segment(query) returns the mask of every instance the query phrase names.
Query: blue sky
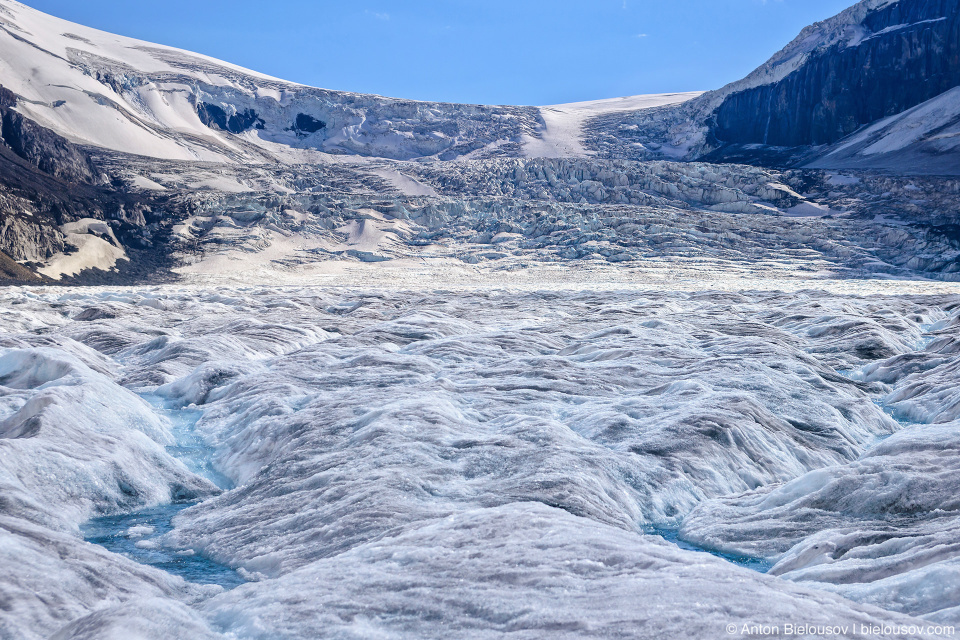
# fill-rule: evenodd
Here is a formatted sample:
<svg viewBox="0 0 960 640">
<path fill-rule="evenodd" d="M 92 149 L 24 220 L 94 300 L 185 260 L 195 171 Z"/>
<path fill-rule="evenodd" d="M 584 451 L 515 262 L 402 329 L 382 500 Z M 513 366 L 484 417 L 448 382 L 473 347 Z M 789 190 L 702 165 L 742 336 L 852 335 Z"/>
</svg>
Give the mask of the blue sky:
<svg viewBox="0 0 960 640">
<path fill-rule="evenodd" d="M 28 5 L 69 20 L 121 34 L 199 52 L 290 80 L 321 87 L 417 99 L 498 104 L 548 104 L 649 93 L 712 89 L 742 77 L 785 45 L 806 25 L 838 13 L 855 0 L 256 0 L 167 0 L 146 2 L 125 0 L 25 0 Z"/>
</svg>

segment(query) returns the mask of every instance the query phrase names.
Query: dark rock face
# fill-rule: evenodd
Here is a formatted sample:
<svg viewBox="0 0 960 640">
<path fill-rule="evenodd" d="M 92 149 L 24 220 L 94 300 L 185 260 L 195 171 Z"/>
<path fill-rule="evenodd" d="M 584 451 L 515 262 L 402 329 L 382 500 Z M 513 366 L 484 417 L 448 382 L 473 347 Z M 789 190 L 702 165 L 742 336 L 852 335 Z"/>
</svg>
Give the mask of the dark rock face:
<svg viewBox="0 0 960 640">
<path fill-rule="evenodd" d="M 14 260 L 22 262 L 33 262 L 48 258 L 57 253 L 64 251 L 65 247 L 63 237 L 55 223 L 53 217 L 45 219 L 32 215 L 23 215 L 21 206 L 30 204 L 23 198 L 12 197 L 4 189 L 0 201 L 0 253 Z"/>
<path fill-rule="evenodd" d="M 169 228 L 160 226 L 178 215 L 178 206 L 169 195 L 135 194 L 119 190 L 96 168 L 87 151 L 15 111 L 18 96 L 0 86 L 0 282 L 39 282 L 43 280 L 28 267 L 71 249 L 60 230 L 62 225 L 85 217 L 108 221 L 130 258 L 118 264 L 118 272 L 87 271 L 75 277 L 62 280 L 63 284 L 123 284 L 164 278 L 173 263 L 167 252 L 156 247 L 168 241 Z"/>
<path fill-rule="evenodd" d="M 17 103 L 17 96 L 12 92 L 1 85 L 0 86 L 0 107 L 5 109 L 15 107 Z"/>
<path fill-rule="evenodd" d="M 704 162 L 724 164 L 740 164 L 765 167 L 790 167 L 801 166 L 806 160 L 812 156 L 811 148 L 806 146 L 800 147 L 787 147 L 761 146 L 754 144 L 728 144 L 718 145 L 714 143 L 718 148 L 697 158 L 697 162 Z"/>
<path fill-rule="evenodd" d="M 221 107 L 212 104 L 200 103 L 197 107 L 198 116 L 205 125 L 211 128 L 215 127 L 234 134 L 239 134 L 253 128 L 263 129 L 265 124 L 255 111 L 250 109 L 228 116 L 226 111 Z"/>
<path fill-rule="evenodd" d="M 2 143 L 18 156 L 49 175 L 75 182 L 91 183 L 96 181 L 97 175 L 86 154 L 75 145 L 51 131 L 40 126 L 13 110 L 17 103 L 16 95 L 0 86 L 0 136 Z"/>
<path fill-rule="evenodd" d="M 718 108 L 711 128 L 717 144 L 760 144 L 782 147 L 830 144 L 872 122 L 903 111 L 935 97 L 960 84 L 960 3 L 955 0 L 903 0 L 868 14 L 862 25 L 872 33 L 854 47 L 838 44 L 815 55 L 796 71 L 777 83 L 759 87 L 731 95 Z"/>
<path fill-rule="evenodd" d="M 40 282 L 41 278 L 29 270 L 17 263 L 4 253 L 0 251 L 0 281 L 29 282 Z"/>
</svg>

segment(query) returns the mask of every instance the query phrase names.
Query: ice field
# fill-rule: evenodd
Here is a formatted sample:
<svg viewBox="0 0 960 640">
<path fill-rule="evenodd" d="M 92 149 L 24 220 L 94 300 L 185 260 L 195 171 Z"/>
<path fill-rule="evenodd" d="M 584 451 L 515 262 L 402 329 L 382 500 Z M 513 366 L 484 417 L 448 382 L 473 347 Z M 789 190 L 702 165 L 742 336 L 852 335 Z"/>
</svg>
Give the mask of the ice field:
<svg viewBox="0 0 960 640">
<path fill-rule="evenodd" d="M 960 5 L 957 0 L 865 0 L 804 30 L 751 75 L 713 91 L 641 95 L 546 106 L 450 104 L 312 88 L 201 55 L 74 24 L 13 0 L 0 2 L 0 640 L 707 640 L 761 638 L 910 640 L 957 637 L 960 607 Z M 353 63 L 324 41 L 320 67 Z M 605 56 L 630 79 L 640 71 L 632 61 Z"/>
<path fill-rule="evenodd" d="M 0 637 L 29 639 L 228 638 L 600 638 L 726 638 L 728 625 L 847 625 L 840 637 L 944 637 L 960 619 L 957 470 L 960 424 L 960 294 L 908 295 L 905 283 L 899 295 L 843 295 L 826 292 L 460 291 L 281 288 L 4 289 L 0 295 L 0 552 L 7 576 L 0 588 Z"/>
</svg>

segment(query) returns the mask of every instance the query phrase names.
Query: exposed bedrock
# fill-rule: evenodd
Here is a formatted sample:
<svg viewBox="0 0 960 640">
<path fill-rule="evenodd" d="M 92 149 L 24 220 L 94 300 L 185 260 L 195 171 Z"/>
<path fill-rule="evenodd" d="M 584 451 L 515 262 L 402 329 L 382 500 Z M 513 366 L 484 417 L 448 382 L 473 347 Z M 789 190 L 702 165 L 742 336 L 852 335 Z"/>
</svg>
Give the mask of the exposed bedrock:
<svg viewBox="0 0 960 640">
<path fill-rule="evenodd" d="M 6 256 L 0 269 L 0 280 L 29 282 L 40 280 L 35 270 L 55 257 L 73 254 L 78 248 L 71 241 L 68 225 L 84 220 L 106 221 L 112 234 L 134 260 L 126 262 L 123 274 L 94 273 L 83 275 L 104 281 L 155 276 L 169 260 L 166 250 L 156 248 L 180 214 L 164 195 L 147 193 L 133 194 L 120 187 L 110 169 L 99 166 L 92 157 L 93 149 L 74 144 L 17 112 L 18 96 L 0 86 L 0 252 Z M 86 230 L 90 224 L 80 224 Z"/>
<path fill-rule="evenodd" d="M 862 39 L 852 45 L 846 40 L 813 54 L 801 67 L 780 81 L 739 92 L 727 97 L 716 111 L 713 132 L 719 143 L 742 143 L 792 147 L 832 143 L 871 122 L 899 113 L 960 85 L 960 6 L 954 0 L 902 0 L 867 14 L 860 28 Z"/>
<path fill-rule="evenodd" d="M 14 110 L 17 104 L 17 96 L 0 85 L 0 114 L 2 143 L 17 155 L 45 173 L 55 177 L 77 182 L 93 182 L 97 180 L 97 173 L 84 152 L 61 136 L 35 123 Z"/>
</svg>

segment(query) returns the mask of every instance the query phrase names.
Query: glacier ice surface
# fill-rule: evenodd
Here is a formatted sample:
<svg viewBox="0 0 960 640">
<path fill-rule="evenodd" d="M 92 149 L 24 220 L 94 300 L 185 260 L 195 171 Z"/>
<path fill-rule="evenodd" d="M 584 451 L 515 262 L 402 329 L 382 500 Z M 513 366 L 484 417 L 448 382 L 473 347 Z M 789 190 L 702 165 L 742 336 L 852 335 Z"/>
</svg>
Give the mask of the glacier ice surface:
<svg viewBox="0 0 960 640">
<path fill-rule="evenodd" d="M 139 289 L 5 291 L 3 299 L 25 320 L 0 329 L 0 551 L 7 559 L 0 638 L 124 638 L 124 633 L 166 638 L 439 637 L 722 637 L 727 624 L 776 623 L 786 616 L 808 623 L 920 624 L 955 621 L 955 477 L 950 448 L 957 432 L 952 410 L 959 300 L 955 295 L 857 297 L 816 292 L 470 291 L 162 287 Z M 771 563 L 769 576 L 703 551 L 719 553 Z M 108 526 L 108 550 L 82 539 L 99 526 Z M 194 571 L 151 568 L 189 557 Z M 883 410 L 913 414 L 923 426 L 898 422 Z M 681 546 L 649 534 L 676 531 Z"/>
</svg>

